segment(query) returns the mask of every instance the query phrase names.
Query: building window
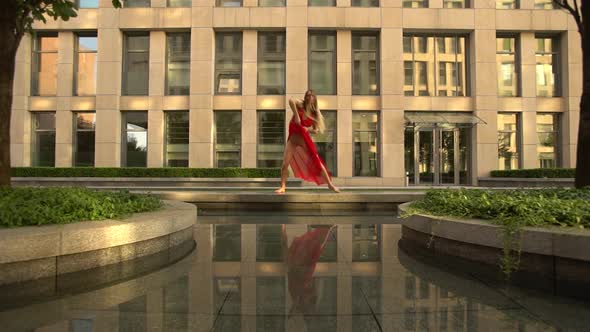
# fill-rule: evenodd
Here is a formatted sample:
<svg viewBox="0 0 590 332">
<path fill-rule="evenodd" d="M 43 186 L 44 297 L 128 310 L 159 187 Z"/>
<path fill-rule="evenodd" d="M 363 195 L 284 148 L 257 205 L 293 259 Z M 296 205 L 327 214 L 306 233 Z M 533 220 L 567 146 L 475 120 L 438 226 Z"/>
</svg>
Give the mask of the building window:
<svg viewBox="0 0 590 332">
<path fill-rule="evenodd" d="M 283 242 L 281 225 L 268 225 L 260 224 L 256 226 L 257 230 L 256 245 L 256 262 L 281 262 L 283 259 Z"/>
<path fill-rule="evenodd" d="M 49 96 L 56 95 L 57 81 L 57 68 L 58 46 L 57 47 L 58 38 L 57 33 L 53 34 L 41 34 L 39 33 L 33 42 L 32 67 L 32 95 L 41 96 Z"/>
<path fill-rule="evenodd" d="M 167 0 L 167 7 L 192 7 L 192 0 Z"/>
<path fill-rule="evenodd" d="M 284 32 L 259 32 L 258 35 L 258 85 L 258 95 L 285 95 L 285 82 L 286 68 L 285 64 L 286 56 L 286 38 Z"/>
<path fill-rule="evenodd" d="M 498 167 L 499 170 L 510 170 L 519 168 L 520 142 L 520 118 L 518 113 L 498 113 L 497 117 L 498 139 L 498 158 L 499 162 Z"/>
<path fill-rule="evenodd" d="M 39 167 L 55 167 L 55 146 L 56 142 L 55 121 L 55 112 L 37 112 L 33 114 L 33 122 L 32 153 L 32 166 Z"/>
<path fill-rule="evenodd" d="M 215 84 L 216 94 L 241 94 L 241 82 L 242 60 L 242 32 L 231 32 L 227 33 L 223 33 L 217 33 L 216 38 L 215 71 Z"/>
<path fill-rule="evenodd" d="M 537 48 L 536 53 L 536 95 L 539 97 L 556 97 L 560 95 L 560 91 L 559 87 L 560 83 L 559 66 L 559 52 L 558 37 L 536 37 Z"/>
<path fill-rule="evenodd" d="M 215 111 L 215 161 L 216 167 L 240 167 L 241 163 L 241 111 Z"/>
<path fill-rule="evenodd" d="M 403 8 L 427 8 L 428 6 L 428 1 L 426 0 L 404 0 L 403 3 Z"/>
<path fill-rule="evenodd" d="M 150 7 L 151 5 L 151 1 L 149 0 L 124 0 L 124 6 L 122 7 L 129 8 L 133 8 Z"/>
<path fill-rule="evenodd" d="M 534 8 L 537 9 L 554 9 L 559 8 L 554 4 L 553 0 L 535 0 L 534 3 Z"/>
<path fill-rule="evenodd" d="M 336 1 L 334 0 L 308 0 L 308 6 L 323 6 L 328 7 L 332 6 L 332 7 L 336 6 Z"/>
<path fill-rule="evenodd" d="M 258 111 L 258 138 L 257 161 L 257 167 L 281 167 L 285 142 L 285 111 Z"/>
<path fill-rule="evenodd" d="M 74 158 L 74 166 L 79 167 L 85 167 L 83 166 L 92 167 L 95 163 L 95 132 L 96 114 L 93 112 L 78 112 L 74 114 L 75 127 Z"/>
<path fill-rule="evenodd" d="M 361 33 L 354 32 L 352 36 L 352 95 L 375 95 L 379 94 L 379 58 L 378 54 L 379 50 L 379 36 L 377 33 L 365 32 Z"/>
<path fill-rule="evenodd" d="M 167 33 L 166 82 L 166 95 L 189 95 L 190 85 L 190 60 L 191 40 L 190 33 Z"/>
<path fill-rule="evenodd" d="M 497 47 L 497 64 L 498 86 L 498 95 L 502 97 L 514 97 L 520 95 L 519 68 L 519 59 L 517 55 L 517 39 L 514 37 L 497 37 L 496 41 Z"/>
<path fill-rule="evenodd" d="M 539 165 L 540 168 L 554 168 L 560 166 L 559 155 L 559 115 L 554 113 L 538 113 L 536 117 L 538 142 L 537 145 L 537 150 Z"/>
<path fill-rule="evenodd" d="M 351 6 L 354 7 L 379 7 L 379 0 L 352 0 Z"/>
<path fill-rule="evenodd" d="M 123 95 L 148 95 L 149 89 L 149 53 L 150 37 L 149 33 L 145 33 L 141 34 L 129 34 L 125 36 L 123 67 Z"/>
<path fill-rule="evenodd" d="M 214 241 L 213 248 L 213 262 L 240 262 L 241 258 L 241 224 L 232 224 L 230 225 L 213 225 L 213 237 Z M 224 291 L 223 296 L 224 300 L 226 295 Z"/>
<path fill-rule="evenodd" d="M 337 144 L 336 139 L 337 135 L 336 131 L 337 125 L 337 116 L 336 111 L 320 111 L 324 117 L 325 127 L 325 131 L 320 134 L 314 134 L 313 138 L 315 142 L 318 153 L 326 165 L 327 170 L 334 176 L 336 176 L 337 154 Z"/>
<path fill-rule="evenodd" d="M 431 36 L 405 35 L 403 40 L 404 58 L 404 95 L 409 96 L 466 96 L 468 92 L 466 90 L 467 69 L 466 60 L 468 56 L 466 52 L 466 37 L 458 36 Z"/>
<path fill-rule="evenodd" d="M 78 8 L 82 9 L 89 8 L 98 8 L 99 0 L 77 0 L 76 3 Z"/>
<path fill-rule="evenodd" d="M 261 7 L 285 7 L 286 5 L 286 0 L 259 0 L 258 2 L 258 6 Z"/>
<path fill-rule="evenodd" d="M 122 162 L 121 164 L 125 167 L 147 167 L 147 140 L 148 118 L 148 113 L 144 111 L 139 112 L 135 111 L 133 112 L 123 112 L 123 121 L 122 125 L 123 131 Z"/>
<path fill-rule="evenodd" d="M 379 229 L 379 225 L 373 224 L 357 224 L 353 225 L 352 246 L 352 262 L 380 261 Z"/>
<path fill-rule="evenodd" d="M 379 116 L 378 112 L 353 112 L 352 125 L 353 130 L 354 156 L 354 176 L 379 176 L 379 156 L 378 149 L 379 143 L 378 138 L 379 132 L 378 128 L 379 122 Z"/>
<path fill-rule="evenodd" d="M 76 50 L 77 56 L 75 60 L 75 68 L 74 93 L 79 96 L 90 95 L 96 95 L 97 63 L 97 39 L 96 34 L 93 35 L 78 35 L 77 39 Z"/>
<path fill-rule="evenodd" d="M 219 7 L 241 7 L 242 5 L 242 1 L 240 0 L 216 0 L 216 6 Z"/>
<path fill-rule="evenodd" d="M 166 130 L 165 155 L 166 161 L 165 163 L 167 167 L 188 167 L 189 163 L 189 111 L 165 111 Z"/>
<path fill-rule="evenodd" d="M 518 9 L 518 4 L 517 0 L 496 0 L 496 9 Z"/>
<path fill-rule="evenodd" d="M 308 66 L 309 74 L 309 86 L 319 95 L 336 95 L 336 33 L 332 31 L 328 32 L 322 31 L 320 32 L 310 32 L 309 37 L 309 62 Z"/>
<path fill-rule="evenodd" d="M 443 8 L 467 8 L 468 6 L 468 4 L 466 0 L 443 0 Z"/>
</svg>

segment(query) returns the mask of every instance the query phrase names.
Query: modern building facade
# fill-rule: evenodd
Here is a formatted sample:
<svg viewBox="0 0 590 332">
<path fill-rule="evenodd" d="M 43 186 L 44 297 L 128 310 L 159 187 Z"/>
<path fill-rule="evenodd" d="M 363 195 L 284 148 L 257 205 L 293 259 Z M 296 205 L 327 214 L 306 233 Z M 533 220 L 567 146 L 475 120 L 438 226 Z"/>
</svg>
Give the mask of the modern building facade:
<svg viewBox="0 0 590 332">
<path fill-rule="evenodd" d="M 79 16 L 67 22 L 36 23 L 37 34 L 25 36 L 18 51 L 11 130 L 12 166 L 99 167 L 279 167 L 291 115 L 287 100 L 292 96 L 301 98 L 308 87 L 316 91 L 328 127 L 325 133 L 314 136 L 319 150 L 340 185 L 446 185 L 473 184 L 496 169 L 574 166 L 581 88 L 582 59 L 579 36 L 572 18 L 546 0 L 497 1 L 437 0 L 425 1 L 387 0 L 126 0 L 123 9 L 113 9 L 110 0 L 79 0 Z"/>
</svg>

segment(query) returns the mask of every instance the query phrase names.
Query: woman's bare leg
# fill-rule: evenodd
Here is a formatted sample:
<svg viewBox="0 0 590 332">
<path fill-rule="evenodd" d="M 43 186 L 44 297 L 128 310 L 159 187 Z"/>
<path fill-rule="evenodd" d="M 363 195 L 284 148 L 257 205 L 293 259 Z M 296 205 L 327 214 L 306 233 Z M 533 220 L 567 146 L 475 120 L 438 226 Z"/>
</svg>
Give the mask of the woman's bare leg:
<svg viewBox="0 0 590 332">
<path fill-rule="evenodd" d="M 276 191 L 275 189 L 275 193 L 284 193 L 286 190 L 286 182 L 288 175 L 288 169 L 292 156 L 293 158 L 294 147 L 293 143 L 289 140 L 286 145 L 284 154 L 283 163 L 281 169 L 281 186 Z"/>
<path fill-rule="evenodd" d="M 340 193 L 340 189 L 335 186 L 334 186 L 326 169 L 323 164 L 322 167 L 322 175 L 327 183 L 329 188 L 333 191 L 337 193 Z"/>
</svg>

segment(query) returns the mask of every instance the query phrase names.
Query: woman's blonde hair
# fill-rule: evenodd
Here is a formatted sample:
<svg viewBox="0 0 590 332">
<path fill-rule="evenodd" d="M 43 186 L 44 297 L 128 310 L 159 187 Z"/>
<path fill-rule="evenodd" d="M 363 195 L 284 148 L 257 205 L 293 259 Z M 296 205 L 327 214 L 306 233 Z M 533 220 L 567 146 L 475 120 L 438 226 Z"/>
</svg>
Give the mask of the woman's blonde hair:
<svg viewBox="0 0 590 332">
<path fill-rule="evenodd" d="M 325 125 L 324 118 L 318 106 L 317 98 L 313 90 L 306 90 L 305 96 L 310 96 L 308 101 L 308 99 L 304 97 L 303 104 L 304 112 L 307 118 L 311 119 L 313 122 L 313 128 L 317 130 L 319 133 L 323 133 L 325 129 Z"/>
</svg>

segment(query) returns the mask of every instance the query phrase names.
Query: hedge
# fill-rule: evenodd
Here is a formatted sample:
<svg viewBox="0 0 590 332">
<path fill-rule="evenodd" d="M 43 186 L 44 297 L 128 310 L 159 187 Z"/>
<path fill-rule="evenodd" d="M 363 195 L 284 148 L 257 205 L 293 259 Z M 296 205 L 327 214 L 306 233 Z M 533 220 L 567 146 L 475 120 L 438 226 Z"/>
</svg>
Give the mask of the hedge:
<svg viewBox="0 0 590 332">
<path fill-rule="evenodd" d="M 80 221 L 109 219 L 127 216 L 133 213 L 153 211 L 161 208 L 162 204 L 160 199 L 150 195 L 131 194 L 125 191 L 116 192 L 96 191 L 84 188 L 53 187 L 47 188 L 34 188 L 30 187 L 18 188 L 11 188 L 5 187 L 0 189 L 0 227 L 7 227 L 52 224 L 62 224 Z"/>
<path fill-rule="evenodd" d="M 42 167 L 18 167 L 12 169 L 12 176 L 15 177 L 183 177 L 206 178 L 240 177 L 245 178 L 275 178 L 280 177 L 280 168 L 100 168 L 84 167 L 64 168 Z"/>
<path fill-rule="evenodd" d="M 491 177 L 497 177 L 520 178 L 575 178 L 575 168 L 538 168 L 536 169 L 528 169 L 506 170 L 497 170 L 491 171 Z"/>
</svg>

